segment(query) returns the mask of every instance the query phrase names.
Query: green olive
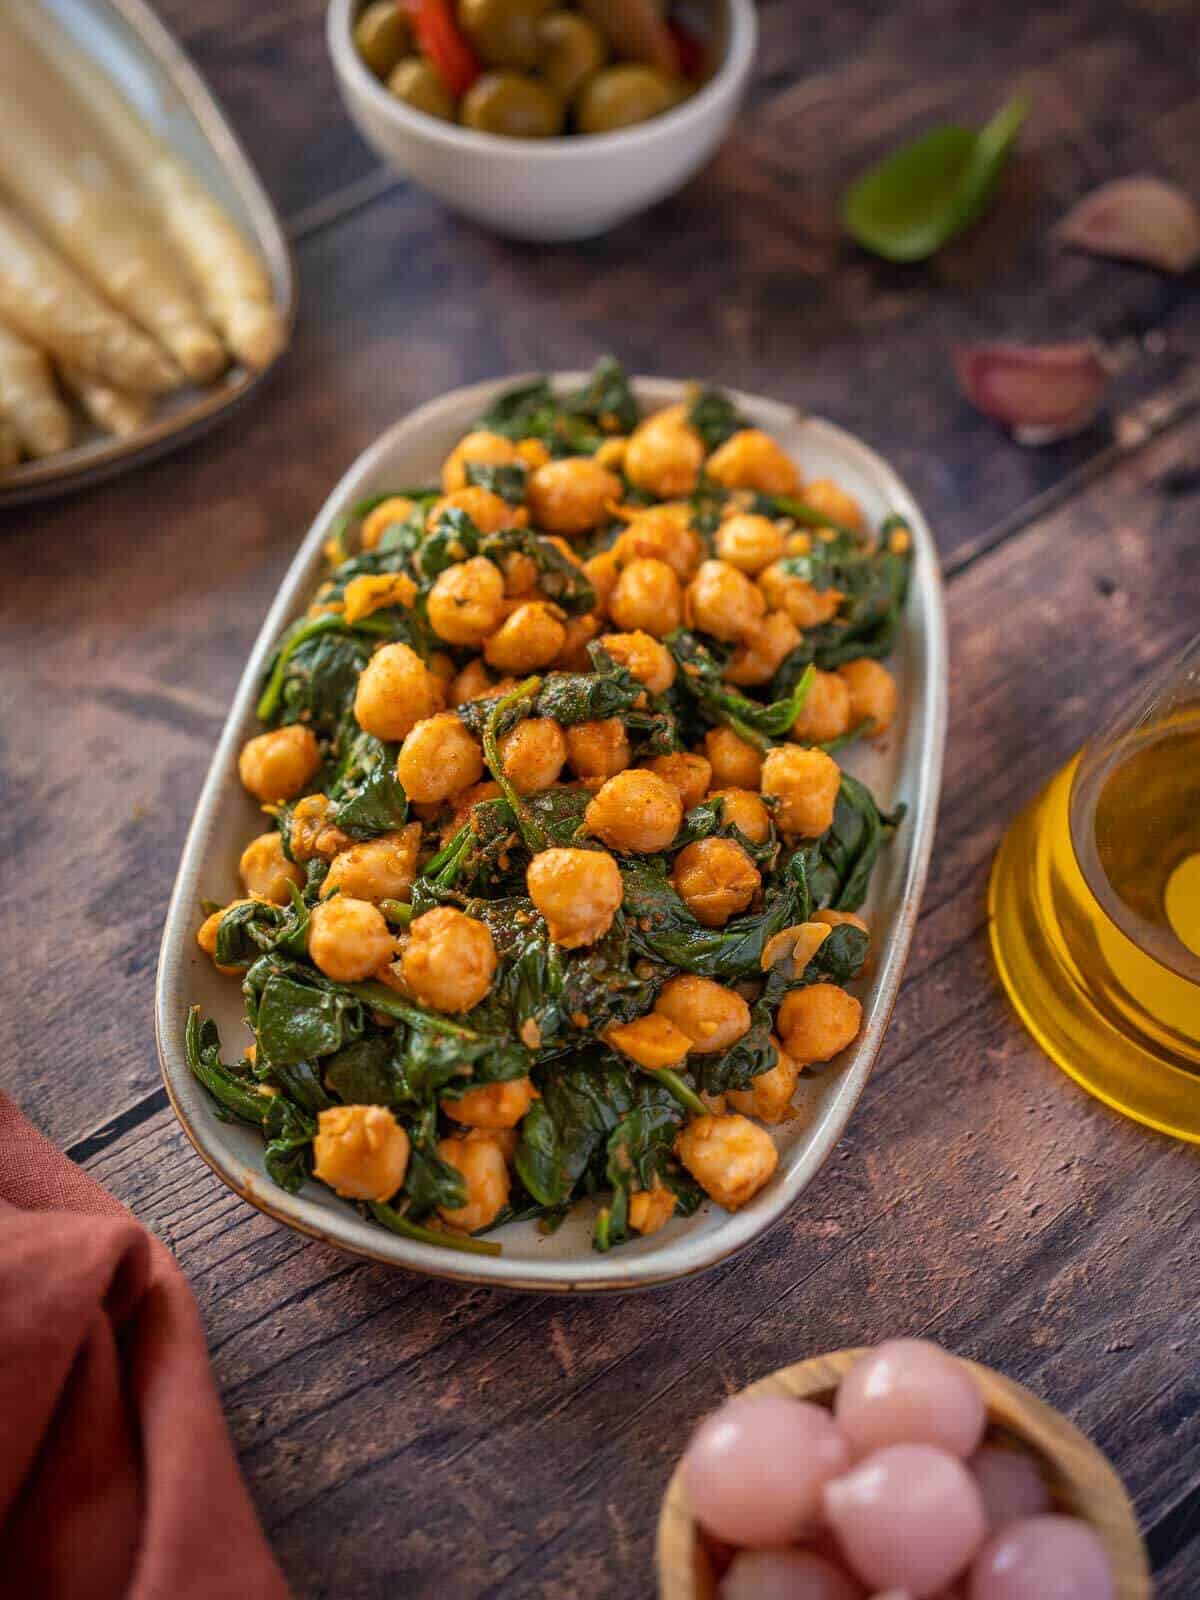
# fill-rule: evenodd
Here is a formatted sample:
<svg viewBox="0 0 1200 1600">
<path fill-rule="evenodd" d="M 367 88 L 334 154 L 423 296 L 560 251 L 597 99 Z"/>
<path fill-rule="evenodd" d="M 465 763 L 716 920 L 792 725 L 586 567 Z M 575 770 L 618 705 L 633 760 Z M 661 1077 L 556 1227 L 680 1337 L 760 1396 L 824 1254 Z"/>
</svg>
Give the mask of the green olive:
<svg viewBox="0 0 1200 1600">
<path fill-rule="evenodd" d="M 581 92 L 575 110 L 579 132 L 586 134 L 601 134 L 644 121 L 664 113 L 680 102 L 686 91 L 681 81 L 647 65 L 626 63 L 603 69 L 587 82 Z"/>
<path fill-rule="evenodd" d="M 394 96 L 417 110 L 442 120 L 455 121 L 456 109 L 455 99 L 431 64 L 420 56 L 410 56 L 401 61 L 387 78 L 387 87 Z"/>
<path fill-rule="evenodd" d="M 353 35 L 355 46 L 362 60 L 377 77 L 386 78 L 411 46 L 407 20 L 394 0 L 373 0 L 360 14 L 354 26 Z"/>
<path fill-rule="evenodd" d="M 539 72 L 565 101 L 571 101 L 584 83 L 603 66 L 608 56 L 608 47 L 604 36 L 594 24 L 578 14 L 557 9 L 542 17 L 538 25 Z"/>
<path fill-rule="evenodd" d="M 553 0 L 458 0 L 458 21 L 478 56 L 488 67 L 529 69 L 535 66 L 538 59 L 537 29 L 539 19 Z"/>
<path fill-rule="evenodd" d="M 515 137 L 552 137 L 562 130 L 566 110 L 561 99 L 544 83 L 520 73 L 509 71 L 485 72 L 467 92 L 462 101 L 461 119 L 467 126 L 484 132 Z"/>
</svg>

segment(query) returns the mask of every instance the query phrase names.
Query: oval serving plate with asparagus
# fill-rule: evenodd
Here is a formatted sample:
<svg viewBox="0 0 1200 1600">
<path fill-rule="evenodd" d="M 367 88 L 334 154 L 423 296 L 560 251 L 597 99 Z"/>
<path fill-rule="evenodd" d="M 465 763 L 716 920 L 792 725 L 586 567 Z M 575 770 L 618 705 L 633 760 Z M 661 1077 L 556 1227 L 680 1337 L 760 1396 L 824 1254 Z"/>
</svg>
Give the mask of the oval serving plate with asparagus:
<svg viewBox="0 0 1200 1600">
<path fill-rule="evenodd" d="M 764 400 L 665 381 L 626 381 L 610 361 L 592 374 L 457 390 L 396 425 L 349 471 L 306 536 L 247 667 L 186 844 L 161 948 L 156 1017 L 165 1082 L 188 1137 L 224 1181 L 264 1211 L 347 1250 L 438 1275 L 545 1291 L 619 1289 L 662 1283 L 721 1261 L 780 1216 L 829 1155 L 866 1081 L 896 995 L 929 857 L 944 736 L 944 627 L 935 549 L 918 507 L 887 465 L 840 429 Z M 726 601 L 753 601 L 749 577 L 778 547 L 786 554 L 758 578 L 783 606 L 730 644 Z M 852 1026 L 810 1039 L 809 1012 L 834 1003 Z M 716 1002 L 737 1022 L 732 1050 L 703 1024 Z M 889 688 L 865 723 L 854 706 L 863 679 Z M 659 481 L 680 446 L 692 461 L 689 483 Z M 642 556 L 648 540 L 687 566 L 686 593 L 665 561 Z M 821 817 L 798 803 L 820 768 Z M 761 765 L 761 797 L 731 766 Z"/>
<path fill-rule="evenodd" d="M 0 14 L 0 506 L 83 485 L 172 446 L 217 419 L 248 393 L 286 344 L 294 309 L 294 275 L 282 228 L 228 125 L 179 48 L 140 0 L 7 0 Z"/>
</svg>

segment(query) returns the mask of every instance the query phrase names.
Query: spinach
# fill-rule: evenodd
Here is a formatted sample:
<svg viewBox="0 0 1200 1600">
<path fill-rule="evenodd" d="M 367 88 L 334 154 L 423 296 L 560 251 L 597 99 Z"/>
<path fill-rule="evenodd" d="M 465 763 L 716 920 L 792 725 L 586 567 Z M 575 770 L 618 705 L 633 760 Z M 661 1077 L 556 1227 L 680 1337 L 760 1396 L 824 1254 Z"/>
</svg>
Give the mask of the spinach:
<svg viewBox="0 0 1200 1600">
<path fill-rule="evenodd" d="M 773 823 L 769 827 L 767 840 L 760 844 L 753 842 L 734 823 L 724 820 L 725 802 L 723 796 L 717 795 L 698 803 L 686 814 L 679 833 L 671 845 L 672 854 L 692 843 L 705 838 L 722 837 L 731 839 L 739 845 L 751 859 L 760 865 L 770 862 L 776 854 L 778 843 Z"/>
<path fill-rule="evenodd" d="M 729 396 L 716 388 L 701 388 L 692 396 L 687 414 L 687 422 L 701 435 L 707 452 L 711 452 L 727 441 L 734 433 L 750 426 L 749 421 L 739 411 Z"/>
<path fill-rule="evenodd" d="M 587 384 L 564 401 L 564 408 L 569 414 L 590 420 L 607 433 L 631 433 L 640 421 L 640 410 L 623 368 L 615 358 L 607 356 L 598 361 Z"/>
<path fill-rule="evenodd" d="M 641 683 L 624 668 L 612 663 L 610 670 L 602 666 L 593 674 L 550 673 L 543 680 L 537 697 L 536 714 L 540 717 L 551 717 L 565 727 L 586 721 L 603 720 L 629 712 L 645 692 Z M 591 649 L 609 663 L 612 659 L 593 645 Z"/>
<path fill-rule="evenodd" d="M 607 1142 L 606 1178 L 612 1194 L 612 1202 L 600 1211 L 593 1233 L 593 1247 L 603 1252 L 627 1240 L 630 1235 L 628 1219 L 629 1201 L 635 1191 L 664 1187 L 675 1195 L 675 1215 L 691 1216 L 702 1201 L 702 1191 L 673 1158 L 674 1141 L 680 1125 L 678 1108 L 658 1098 L 636 1107 L 616 1125 Z"/>
<path fill-rule="evenodd" d="M 248 1067 L 226 1065 L 221 1059 L 219 1031 L 212 1019 L 202 1020 L 200 1007 L 192 1007 L 185 1028 L 185 1052 L 190 1070 L 217 1102 L 217 1114 L 228 1120 L 232 1117 L 262 1127 L 270 1098 L 253 1078 Z"/>
<path fill-rule="evenodd" d="M 363 618 L 351 629 L 338 614 L 324 614 L 314 618 L 301 618 L 285 633 L 267 667 L 256 715 L 267 725 L 299 720 L 306 712 L 317 721 L 336 720 L 343 706 L 352 699 L 358 676 L 369 655 L 368 637 L 387 635 L 388 626 L 374 617 Z"/>
<path fill-rule="evenodd" d="M 783 928 L 808 920 L 814 904 L 808 881 L 809 860 L 801 850 L 792 856 L 762 910 L 731 919 L 723 928 L 709 929 L 699 923 L 676 892 L 661 861 L 625 860 L 620 864 L 625 887 L 624 910 L 633 952 L 688 972 L 723 979 L 755 976 L 761 971 L 761 957 L 767 941 Z"/>
<path fill-rule="evenodd" d="M 345 1103 L 397 1107 L 410 1099 L 401 1067 L 395 1062 L 392 1039 L 386 1034 L 375 1034 L 360 1039 L 342 1048 L 327 1059 L 324 1070 L 324 1081 L 329 1090 Z"/>
<path fill-rule="evenodd" d="M 593 1049 L 565 1064 L 549 1067 L 540 1078 L 541 1099 L 535 1101 L 521 1124 L 521 1137 L 515 1160 L 516 1171 L 528 1192 L 542 1205 L 553 1207 L 565 1204 L 608 1137 L 638 1099 L 631 1072 L 605 1053 Z"/>
<path fill-rule="evenodd" d="M 421 1217 L 438 1208 L 456 1209 L 466 1204 L 468 1196 L 466 1182 L 459 1170 L 441 1158 L 433 1147 L 413 1142 L 410 1148 L 410 1156 L 403 1191 L 408 1204 L 408 1214 L 414 1217 Z"/>
<path fill-rule="evenodd" d="M 254 1023 L 260 1049 L 266 1062 L 284 1065 L 332 1054 L 361 1035 L 363 1028 L 362 1004 L 350 993 L 320 979 L 314 968 L 310 974 L 296 964 L 284 971 L 273 965 L 275 957 L 264 957 L 247 973 L 246 985 L 254 999 Z M 256 987 L 256 975 L 262 962 L 268 963 L 260 987 Z"/>
<path fill-rule="evenodd" d="M 528 469 L 524 462 L 492 463 L 467 461 L 463 466 L 467 485 L 477 486 L 497 495 L 511 505 L 520 507 L 525 499 L 528 475 Z"/>
<path fill-rule="evenodd" d="M 550 385 L 544 378 L 503 391 L 476 421 L 475 428 L 497 433 L 514 440 L 532 438 L 540 440 L 552 455 L 558 457 L 593 453 L 605 436 L 583 416 L 571 414 L 563 403 L 556 398 Z"/>
<path fill-rule="evenodd" d="M 862 905 L 868 890 L 870 878 L 886 835 L 898 825 L 904 815 L 902 807 L 890 816 L 881 813 L 868 788 L 848 773 L 843 773 L 831 827 L 813 847 L 808 847 L 809 862 L 807 870 L 816 904 L 846 911 L 855 911 Z"/>
<path fill-rule="evenodd" d="M 810 664 L 828 672 L 853 659 L 886 656 L 894 647 L 906 605 L 912 562 L 911 550 L 895 552 L 887 545 L 887 531 L 903 524 L 900 518 L 888 518 L 881 530 L 881 545 L 875 550 L 847 531 L 831 542 L 817 541 L 809 555 L 787 559 L 784 569 L 821 589 L 837 589 L 842 596 L 836 619 L 806 630 L 802 643 L 786 658 L 769 689 L 774 697 L 789 694 Z"/>
<path fill-rule="evenodd" d="M 506 557 L 517 552 L 527 556 L 537 569 L 541 595 L 558 605 L 569 614 L 582 614 L 592 611 L 596 604 L 595 590 L 581 567 L 547 538 L 525 528 L 510 528 L 494 533 L 478 541 L 478 552 L 502 568 Z"/>
<path fill-rule="evenodd" d="M 274 1081 L 298 1107 L 313 1114 L 332 1106 L 334 1102 L 324 1088 L 318 1064 L 314 1061 L 303 1061 L 295 1063 L 280 1063 L 262 1062 L 256 1064 L 257 1070 L 264 1078 Z"/>
<path fill-rule="evenodd" d="M 361 734 L 355 742 L 347 770 L 339 779 L 332 796 L 336 801 L 329 815 L 329 822 L 354 839 L 363 840 L 401 828 L 407 820 L 407 796 L 395 773 L 396 749 L 384 744 L 370 735 Z"/>
<path fill-rule="evenodd" d="M 765 705 L 751 699 L 728 685 L 723 678 L 724 662 L 692 634 L 682 630 L 669 635 L 666 641 L 680 669 L 677 680 L 696 701 L 711 722 L 727 724 L 746 742 L 761 750 L 769 749 L 770 741 L 786 736 L 804 707 L 816 673 L 811 667 L 802 672 L 782 697 Z"/>
<path fill-rule="evenodd" d="M 316 1121 L 281 1094 L 271 1098 L 264 1126 L 264 1135 L 267 1141 L 264 1157 L 265 1169 L 274 1182 L 288 1193 L 297 1193 L 312 1171 L 312 1141 L 316 1131 Z"/>
<path fill-rule="evenodd" d="M 221 967 L 248 968 L 265 952 L 281 949 L 287 953 L 302 954 L 306 947 L 310 911 L 294 884 L 291 888 L 292 902 L 286 909 L 260 900 L 237 902 L 227 910 L 218 927 L 215 959 Z"/>
<path fill-rule="evenodd" d="M 473 519 L 460 507 L 452 507 L 441 512 L 432 528 L 426 533 L 415 559 L 419 567 L 419 576 L 428 581 L 434 580 L 449 567 L 479 553 L 482 536 Z"/>
</svg>

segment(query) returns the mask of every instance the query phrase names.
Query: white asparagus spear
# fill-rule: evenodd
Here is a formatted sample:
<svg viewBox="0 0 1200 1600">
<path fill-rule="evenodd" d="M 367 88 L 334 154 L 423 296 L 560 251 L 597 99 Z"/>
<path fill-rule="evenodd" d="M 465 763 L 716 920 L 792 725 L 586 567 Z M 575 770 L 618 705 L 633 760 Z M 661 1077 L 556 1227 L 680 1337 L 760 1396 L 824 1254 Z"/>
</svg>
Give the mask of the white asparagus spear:
<svg viewBox="0 0 1200 1600">
<path fill-rule="evenodd" d="M 72 429 L 71 416 L 56 390 L 49 361 L 41 351 L 0 322 L 0 413 L 5 416 L 28 454 L 35 457 L 49 456 L 66 449 L 70 445 Z"/>
<path fill-rule="evenodd" d="M 15 426 L 6 418 L 0 415 L 0 478 L 19 464 L 21 453 L 20 443 Z"/>
<path fill-rule="evenodd" d="M 49 69 L 66 83 L 159 209 L 170 241 L 189 269 L 207 311 L 237 357 L 256 369 L 268 365 L 284 346 L 285 331 L 264 261 L 215 199 L 155 133 L 119 91 L 113 82 L 79 47 L 45 7 L 38 7 L 29 0 L 7 0 L 12 20 L 24 31 L 26 41 L 40 52 Z"/>
<path fill-rule="evenodd" d="M 178 387 L 180 376 L 170 361 L 151 339 L 106 303 L 9 208 L 0 203 L 0 318 L 22 337 L 56 356 L 116 385 L 150 393 L 162 393 Z"/>
<path fill-rule="evenodd" d="M 150 416 L 153 404 L 150 397 L 117 388 L 66 364 L 58 369 L 65 388 L 75 396 L 85 413 L 97 426 L 119 438 L 124 438 L 138 431 Z"/>
<path fill-rule="evenodd" d="M 138 192 L 135 180 L 80 111 L 75 97 L 62 92 L 61 81 L 47 69 L 47 59 L 16 30 L 8 29 L 0 49 L 0 186 L 48 240 L 122 311 L 161 341 L 189 378 L 209 382 L 223 369 L 226 357 L 219 338 L 205 320 L 185 274 L 163 236 L 157 216 Z"/>
</svg>

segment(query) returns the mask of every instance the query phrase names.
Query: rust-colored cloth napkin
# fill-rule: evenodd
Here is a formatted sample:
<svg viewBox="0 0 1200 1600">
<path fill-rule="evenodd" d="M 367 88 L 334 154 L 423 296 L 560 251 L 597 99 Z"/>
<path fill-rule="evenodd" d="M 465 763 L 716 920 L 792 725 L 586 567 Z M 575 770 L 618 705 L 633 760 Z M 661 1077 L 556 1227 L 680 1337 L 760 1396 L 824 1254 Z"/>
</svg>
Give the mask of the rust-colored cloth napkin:
<svg viewBox="0 0 1200 1600">
<path fill-rule="evenodd" d="M 46 1141 L 0 1093 L 0 1590 L 33 1600 L 287 1600 L 288 1592 L 250 1503 L 226 1430 L 195 1302 L 174 1258 L 117 1201 Z"/>
</svg>

